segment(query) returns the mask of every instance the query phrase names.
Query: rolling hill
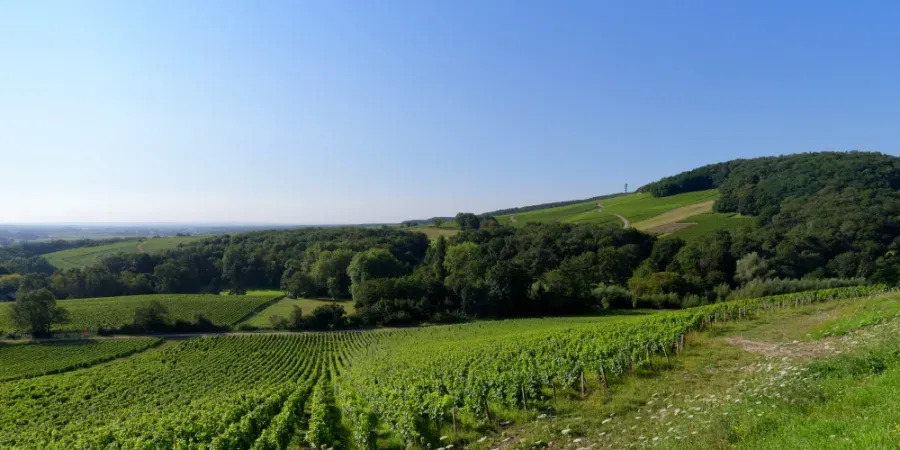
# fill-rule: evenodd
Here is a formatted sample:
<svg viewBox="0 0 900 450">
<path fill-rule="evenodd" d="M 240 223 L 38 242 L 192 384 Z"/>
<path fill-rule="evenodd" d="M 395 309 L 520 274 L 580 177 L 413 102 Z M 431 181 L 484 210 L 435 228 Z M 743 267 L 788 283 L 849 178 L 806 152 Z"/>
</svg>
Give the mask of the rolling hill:
<svg viewBox="0 0 900 450">
<path fill-rule="evenodd" d="M 553 222 L 602 224 L 611 223 L 622 223 L 620 216 L 628 220 L 631 226 L 640 229 L 651 231 L 658 227 L 699 214 L 711 211 L 713 201 L 718 198 L 718 191 L 714 189 L 693 192 L 667 197 L 655 197 L 646 193 L 636 193 L 618 196 L 600 201 L 590 201 L 564 206 L 498 216 L 497 220 L 502 224 L 520 227 L 528 223 L 549 223 Z"/>
<path fill-rule="evenodd" d="M 100 246 L 76 248 L 49 253 L 43 256 L 55 267 L 61 269 L 81 268 L 98 262 L 105 257 L 121 253 L 154 253 L 178 247 L 179 245 L 198 241 L 208 236 L 184 236 L 182 237 L 174 237 L 154 238 L 139 240 L 129 240 Z"/>
</svg>

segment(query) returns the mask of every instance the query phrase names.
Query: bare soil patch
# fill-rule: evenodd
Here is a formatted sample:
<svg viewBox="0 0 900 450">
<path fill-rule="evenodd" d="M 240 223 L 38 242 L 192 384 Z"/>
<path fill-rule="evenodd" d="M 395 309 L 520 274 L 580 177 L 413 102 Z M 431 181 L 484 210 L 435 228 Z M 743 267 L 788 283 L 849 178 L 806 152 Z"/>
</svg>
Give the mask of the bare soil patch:
<svg viewBox="0 0 900 450">
<path fill-rule="evenodd" d="M 663 234 L 673 233 L 680 230 L 687 228 L 691 226 L 696 225 L 696 223 L 685 223 L 675 222 L 661 225 L 646 229 L 645 231 L 652 233 Z"/>
<path fill-rule="evenodd" d="M 824 356 L 833 354 L 838 350 L 835 345 L 834 339 L 828 338 L 810 342 L 806 342 L 794 341 L 789 343 L 775 344 L 766 342 L 747 339 L 742 336 L 727 337 L 725 340 L 731 344 L 739 347 L 746 351 L 767 356 L 778 357 L 776 356 L 798 357 L 802 358 Z"/>
</svg>

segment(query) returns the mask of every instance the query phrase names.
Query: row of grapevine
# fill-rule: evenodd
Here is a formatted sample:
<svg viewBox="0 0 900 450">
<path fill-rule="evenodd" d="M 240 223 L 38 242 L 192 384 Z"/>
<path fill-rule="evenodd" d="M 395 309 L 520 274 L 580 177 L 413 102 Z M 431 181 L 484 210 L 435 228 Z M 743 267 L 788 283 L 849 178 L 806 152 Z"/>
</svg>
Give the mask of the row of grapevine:
<svg viewBox="0 0 900 450">
<path fill-rule="evenodd" d="M 320 375 L 325 349 L 334 337 L 327 334 L 242 336 L 193 339 L 104 365 L 58 375 L 0 383 L 0 448 L 26 449 L 115 448 L 249 448 L 278 421 L 298 423 L 296 417 L 282 417 L 286 405 L 302 403 L 303 384 L 310 386 Z M 283 438 L 282 432 L 274 431 L 279 440 Z"/>
<path fill-rule="evenodd" d="M 161 340 L 157 338 L 136 338 L 133 339 L 87 340 L 17 344 L 0 344 L 0 381 L 7 381 L 22 378 L 29 378 L 65 372 L 128 356 L 160 344 Z"/>
<path fill-rule="evenodd" d="M 658 353 L 668 357 L 681 349 L 684 335 L 719 321 L 743 318 L 764 309 L 802 305 L 835 299 L 867 296 L 887 291 L 885 286 L 855 286 L 727 302 L 674 312 L 609 321 L 571 321 L 566 328 L 527 329 L 493 338 L 465 339 L 451 327 L 431 332 L 432 339 L 423 339 L 423 332 L 399 333 L 374 346 L 363 356 L 357 357 L 341 379 L 338 397 L 345 417 L 350 423 L 357 446 L 370 449 L 376 420 L 384 423 L 408 443 L 419 443 L 422 434 L 419 428 L 425 422 L 450 422 L 459 411 L 490 420 L 491 404 L 523 408 L 542 395 L 543 390 L 561 387 L 578 387 L 583 381 L 585 373 L 594 373 L 604 382 L 609 375 L 622 375 L 637 362 Z"/>
</svg>

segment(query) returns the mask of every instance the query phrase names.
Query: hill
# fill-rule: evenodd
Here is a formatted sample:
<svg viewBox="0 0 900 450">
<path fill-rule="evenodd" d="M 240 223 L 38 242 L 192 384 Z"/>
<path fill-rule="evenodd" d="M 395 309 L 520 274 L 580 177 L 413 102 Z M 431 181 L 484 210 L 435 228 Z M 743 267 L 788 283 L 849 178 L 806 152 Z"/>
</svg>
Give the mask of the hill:
<svg viewBox="0 0 900 450">
<path fill-rule="evenodd" d="M 603 224 L 608 223 L 622 223 L 618 215 L 622 216 L 637 228 L 645 229 L 653 226 L 644 227 L 643 222 L 680 208 L 694 207 L 696 213 L 711 211 L 712 201 L 718 198 L 718 191 L 712 189 L 705 191 L 688 193 L 662 198 L 655 197 L 646 193 L 636 193 L 617 196 L 600 201 L 587 201 L 558 207 L 498 216 L 496 218 L 501 224 L 521 227 L 528 223 L 550 223 L 554 222 Z"/>
<path fill-rule="evenodd" d="M 177 237 L 152 238 L 137 240 L 128 240 L 97 246 L 74 248 L 54 252 L 43 255 L 51 265 L 59 269 L 67 269 L 84 267 L 99 262 L 102 258 L 116 254 L 124 253 L 128 254 L 160 252 L 171 249 L 183 244 L 199 241 L 210 236 L 181 236 Z"/>
</svg>

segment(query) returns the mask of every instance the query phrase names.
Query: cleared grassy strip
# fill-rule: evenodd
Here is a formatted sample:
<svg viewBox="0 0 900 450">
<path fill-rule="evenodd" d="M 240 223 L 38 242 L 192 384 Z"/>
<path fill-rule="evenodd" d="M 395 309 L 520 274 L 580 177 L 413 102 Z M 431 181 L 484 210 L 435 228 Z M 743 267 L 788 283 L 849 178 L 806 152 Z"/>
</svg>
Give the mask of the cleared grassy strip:
<svg viewBox="0 0 900 450">
<path fill-rule="evenodd" d="M 140 240 L 134 240 L 94 247 L 87 247 L 64 250 L 47 254 L 43 256 L 54 266 L 60 269 L 78 268 L 97 263 L 104 257 L 122 253 L 130 254 L 139 253 L 154 253 L 175 248 L 179 245 L 199 241 L 209 236 L 186 236 L 182 237 L 151 238 Z"/>
<path fill-rule="evenodd" d="M 0 381 L 33 377 L 64 372 L 81 368 L 133 354 L 159 344 L 163 340 L 156 338 L 135 338 L 128 339 L 81 340 L 71 341 L 13 344 L 0 344 Z"/>
<path fill-rule="evenodd" d="M 737 230 L 743 228 L 749 228 L 755 225 L 755 217 L 740 216 L 734 214 L 712 213 L 707 213 L 694 216 L 684 219 L 681 223 L 692 223 L 694 224 L 673 232 L 669 236 L 678 237 L 686 241 L 690 241 L 709 234 L 719 230 Z"/>
<path fill-rule="evenodd" d="M 214 324 L 225 325 L 233 325 L 260 307 L 273 300 L 276 296 L 228 296 L 197 294 L 157 294 L 155 295 L 129 296 L 102 298 L 65 300 L 57 301 L 58 305 L 69 311 L 70 319 L 69 323 L 57 325 L 53 330 L 62 331 L 97 330 L 101 328 L 118 328 L 133 321 L 135 309 L 153 300 L 161 302 L 167 309 L 171 320 L 193 321 L 196 314 L 205 314 Z M 0 304 L 0 330 L 11 330 L 15 327 L 9 322 L 8 315 L 10 304 Z"/>
<path fill-rule="evenodd" d="M 690 217 L 700 214 L 708 213 L 712 211 L 712 207 L 714 200 L 707 201 L 674 209 L 647 220 L 642 221 L 634 224 L 634 228 L 652 231 L 654 228 L 681 221 Z"/>
<path fill-rule="evenodd" d="M 333 303 L 337 303 L 344 307 L 348 314 L 355 312 L 354 303 L 351 301 L 334 302 L 330 300 L 304 299 L 299 299 L 283 298 L 260 312 L 252 316 L 242 323 L 261 328 L 271 328 L 270 316 L 280 316 L 289 319 L 295 305 L 303 310 L 304 315 L 310 314 L 316 307 L 326 305 Z"/>
<path fill-rule="evenodd" d="M 451 229 L 442 227 L 438 228 L 431 226 L 418 226 L 409 228 L 409 231 L 421 232 L 425 234 L 430 239 L 436 239 L 440 236 L 451 237 L 460 232 L 460 229 Z"/>
</svg>

